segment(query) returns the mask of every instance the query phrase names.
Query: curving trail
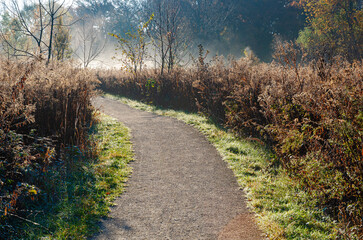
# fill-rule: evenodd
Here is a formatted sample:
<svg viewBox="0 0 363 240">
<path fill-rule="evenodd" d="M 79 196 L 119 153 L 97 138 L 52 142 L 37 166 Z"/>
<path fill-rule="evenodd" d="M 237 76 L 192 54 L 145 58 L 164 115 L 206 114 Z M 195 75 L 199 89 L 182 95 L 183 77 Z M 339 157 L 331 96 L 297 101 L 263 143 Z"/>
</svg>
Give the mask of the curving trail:
<svg viewBox="0 0 363 240">
<path fill-rule="evenodd" d="M 102 221 L 101 226 L 102 232 L 93 238 L 97 240 L 110 239 L 203 239 L 235 239 L 254 240 L 263 239 L 262 234 L 252 219 L 253 215 L 246 208 L 244 193 L 240 190 L 231 170 L 227 166 L 215 148 L 197 130 L 177 120 L 133 109 L 117 101 L 97 96 L 93 104 L 102 111 L 124 123 L 131 131 L 136 161 L 131 164 L 133 171 L 125 193 L 115 201 L 117 205 L 111 210 L 110 217 Z"/>
</svg>

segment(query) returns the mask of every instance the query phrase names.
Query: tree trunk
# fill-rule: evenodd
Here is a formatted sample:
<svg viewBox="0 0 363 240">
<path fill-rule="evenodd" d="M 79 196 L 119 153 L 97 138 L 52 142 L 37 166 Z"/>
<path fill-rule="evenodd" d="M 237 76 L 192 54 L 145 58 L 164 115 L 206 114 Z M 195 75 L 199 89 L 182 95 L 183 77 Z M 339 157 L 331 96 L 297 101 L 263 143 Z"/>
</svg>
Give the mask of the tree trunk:
<svg viewBox="0 0 363 240">
<path fill-rule="evenodd" d="M 48 52 L 48 56 L 46 64 L 47 65 L 49 64 L 52 54 L 52 44 L 53 38 L 54 22 L 54 17 L 52 14 L 51 18 L 50 33 L 49 41 Z"/>
</svg>

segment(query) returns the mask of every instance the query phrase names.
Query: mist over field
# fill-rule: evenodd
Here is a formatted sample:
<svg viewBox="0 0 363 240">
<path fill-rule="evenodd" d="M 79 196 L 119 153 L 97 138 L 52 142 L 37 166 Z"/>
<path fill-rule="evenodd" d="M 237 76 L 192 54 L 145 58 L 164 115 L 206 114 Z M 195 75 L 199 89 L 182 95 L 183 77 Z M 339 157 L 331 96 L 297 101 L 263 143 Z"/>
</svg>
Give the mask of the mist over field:
<svg viewBox="0 0 363 240">
<path fill-rule="evenodd" d="M 116 38 L 111 36 L 110 32 L 130 42 L 131 34 L 137 33 L 137 29 L 148 21 L 153 14 L 153 19 L 147 27 L 143 29 L 144 47 L 143 61 L 149 66 L 160 65 L 168 50 L 172 55 L 173 61 L 178 65 L 183 66 L 187 65 L 198 56 L 198 45 L 202 45 L 204 49 L 210 51 L 206 59 L 211 59 L 216 55 L 240 57 L 247 54 L 252 55 L 266 62 L 272 61 L 274 48 L 278 41 L 296 41 L 313 55 L 318 55 L 317 50 L 326 51 L 328 55 L 347 54 L 350 59 L 361 57 L 361 45 L 362 37 L 355 25 L 359 25 L 361 16 L 353 9 L 361 9 L 360 1 L 337 2 L 336 8 L 347 8 L 341 14 L 342 18 L 332 19 L 320 12 L 318 4 L 312 6 L 308 1 L 278 0 L 280 1 L 264 0 L 255 1 L 247 0 L 223 0 L 212 1 L 204 0 L 200 1 L 178 0 L 167 1 L 159 0 L 128 0 L 124 1 L 106 0 L 68 0 L 64 1 L 56 1 L 56 6 L 60 6 L 57 21 L 61 20 L 63 27 L 58 27 L 58 31 L 62 31 L 62 48 L 69 48 L 66 58 L 78 59 L 84 67 L 92 62 L 91 66 L 120 66 L 114 58 L 126 58 L 115 49 L 120 47 Z M 40 30 L 36 22 L 31 22 L 30 16 L 32 11 L 36 11 L 37 0 L 25 1 L 5 0 L 2 7 L 3 13 L 1 22 L 3 37 L 7 36 L 10 30 L 17 32 L 13 37 L 19 41 L 14 45 L 9 41 L 4 45 L 3 52 L 8 47 L 19 50 L 28 49 L 20 55 L 30 56 L 38 50 L 27 51 L 39 40 L 38 35 L 44 39 L 49 33 L 49 29 Z M 26 41 L 20 35 L 24 28 L 33 28 L 36 34 Z M 20 14 L 25 16 L 25 26 L 19 26 L 11 20 Z M 321 20 L 311 21 L 314 14 L 321 16 Z M 49 8 L 52 1 L 44 1 L 43 6 Z M 43 44 L 38 44 L 41 49 L 49 45 L 46 40 Z M 336 30 L 330 27 L 337 26 Z"/>
<path fill-rule="evenodd" d="M 67 12 L 63 17 L 68 26 L 73 30 L 69 38 L 74 52 L 78 52 L 81 45 L 78 40 L 81 29 L 80 22 L 86 21 L 89 29 L 91 24 L 98 32 L 97 41 L 103 42 L 107 40 L 108 44 L 102 52 L 107 52 L 106 57 L 102 57 L 102 61 L 111 63 L 111 57 L 115 54 L 107 54 L 115 49 L 115 41 L 108 33 L 124 35 L 128 31 L 135 31 L 139 25 L 147 21 L 154 12 L 155 18 L 147 30 L 147 36 L 149 40 L 156 37 L 153 33 L 159 26 L 166 33 L 173 31 L 175 44 L 178 45 L 176 51 L 183 56 L 176 57 L 185 60 L 189 59 L 191 54 L 197 56 L 197 47 L 200 43 L 210 52 L 210 56 L 219 55 L 240 57 L 244 55 L 244 48 L 249 47 L 261 60 L 270 61 L 272 52 L 272 40 L 277 37 L 287 40 L 292 40 L 297 38 L 299 30 L 303 28 L 305 17 L 302 10 L 291 5 L 291 1 L 253 1 L 247 0 L 239 1 L 235 0 L 213 1 L 190 1 L 186 0 L 172 1 L 162 1 L 132 0 L 124 1 L 102 0 L 77 0 L 75 1 L 58 1 Z M 26 1 L 26 5 L 29 10 L 24 9 L 24 11 L 32 11 L 30 6 L 38 1 Z M 4 10 L 9 10 L 14 7 L 11 0 L 5 2 L 7 6 Z M 23 1 L 12 1 L 18 3 L 19 7 L 23 7 Z M 153 52 L 152 46 L 148 46 L 148 53 Z M 5 27 L 7 19 L 3 19 L 1 24 Z M 158 25 L 158 17 L 163 26 Z M 91 36 L 87 36 L 89 42 Z M 164 18 L 170 16 L 168 20 Z"/>
<path fill-rule="evenodd" d="M 151 22 L 148 31 L 148 37 L 155 38 L 151 33 L 157 29 L 167 32 L 174 31 L 174 40 L 178 46 L 176 50 L 181 52 L 186 51 L 181 58 L 187 58 L 189 54 L 197 55 L 197 47 L 200 43 L 211 52 L 209 57 L 216 55 L 232 55 L 238 57 L 244 55 L 244 50 L 247 46 L 260 58 L 267 61 L 271 61 L 272 43 L 275 36 L 289 41 L 297 38 L 299 30 L 303 28 L 305 17 L 302 13 L 301 9 L 291 6 L 288 1 L 262 1 L 255 3 L 249 0 L 241 1 L 165 1 L 77 1 L 73 13 L 79 18 L 97 19 L 103 25 L 101 30 L 105 35 L 109 32 L 122 35 L 129 31 L 135 31 L 138 26 L 148 20 L 154 12 L 155 20 Z M 152 52 L 152 46 L 148 46 L 148 51 Z M 112 46 L 108 45 L 108 49 L 113 50 Z M 170 15 L 170 19 L 165 18 Z"/>
</svg>

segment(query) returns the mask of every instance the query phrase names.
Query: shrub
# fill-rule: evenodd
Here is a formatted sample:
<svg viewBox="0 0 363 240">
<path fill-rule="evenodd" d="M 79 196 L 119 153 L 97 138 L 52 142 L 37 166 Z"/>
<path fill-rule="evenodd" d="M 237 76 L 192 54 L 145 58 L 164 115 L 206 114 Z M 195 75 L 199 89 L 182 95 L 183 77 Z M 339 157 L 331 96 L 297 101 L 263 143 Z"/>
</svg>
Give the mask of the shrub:
<svg viewBox="0 0 363 240">
<path fill-rule="evenodd" d="M 91 98 L 94 94 L 94 84 L 96 80 L 94 76 L 88 72 L 73 68 L 67 63 L 53 63 L 47 66 L 40 62 L 15 62 L 0 60 L 0 187 L 0 238 L 4 239 L 10 237 L 20 237 L 21 232 L 16 221 L 32 223 L 31 218 L 36 213 L 32 211 L 33 207 L 56 201 L 61 193 L 56 192 L 56 185 L 61 184 L 62 179 L 72 166 L 72 162 L 77 160 L 68 157 L 67 149 L 77 149 L 86 153 L 89 145 L 87 133 L 92 121 L 93 108 L 91 106 Z"/>
</svg>

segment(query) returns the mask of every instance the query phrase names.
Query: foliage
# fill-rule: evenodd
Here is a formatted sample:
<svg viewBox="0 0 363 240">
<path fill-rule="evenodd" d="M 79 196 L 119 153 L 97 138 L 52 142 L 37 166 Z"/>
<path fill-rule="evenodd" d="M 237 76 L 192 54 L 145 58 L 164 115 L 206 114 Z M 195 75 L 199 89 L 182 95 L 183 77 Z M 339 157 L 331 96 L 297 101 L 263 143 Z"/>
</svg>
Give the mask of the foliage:
<svg viewBox="0 0 363 240">
<path fill-rule="evenodd" d="M 152 14 L 147 22 L 141 24 L 138 28 L 136 32 L 129 32 L 125 33 L 125 37 L 111 33 L 108 34 L 114 37 L 118 40 L 118 48 L 115 50 L 121 50 L 121 57 L 119 60 L 124 64 L 124 69 L 130 72 L 137 77 L 138 72 L 142 70 L 146 56 L 147 52 L 146 32 L 148 27 L 154 16 L 154 14 Z"/>
<path fill-rule="evenodd" d="M 63 16 L 62 16 L 57 19 L 57 23 L 55 29 L 55 31 L 53 55 L 56 59 L 57 60 L 62 61 L 71 58 L 72 51 L 71 48 L 71 40 L 70 29 L 64 26 Z"/>
<path fill-rule="evenodd" d="M 360 0 L 333 0 L 329 1 L 323 0 L 304 0 L 299 3 L 305 10 L 307 16 L 308 25 L 299 35 L 298 42 L 302 44 L 305 48 L 309 50 L 310 54 L 320 56 L 324 53 L 330 55 L 339 55 L 344 56 L 351 61 L 354 59 L 362 59 L 363 39 L 363 12 Z"/>
</svg>

